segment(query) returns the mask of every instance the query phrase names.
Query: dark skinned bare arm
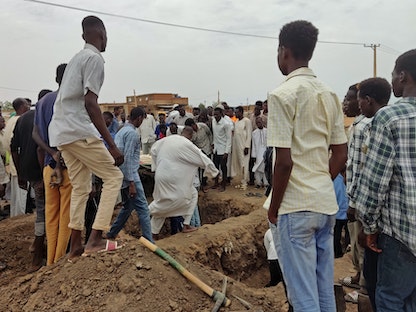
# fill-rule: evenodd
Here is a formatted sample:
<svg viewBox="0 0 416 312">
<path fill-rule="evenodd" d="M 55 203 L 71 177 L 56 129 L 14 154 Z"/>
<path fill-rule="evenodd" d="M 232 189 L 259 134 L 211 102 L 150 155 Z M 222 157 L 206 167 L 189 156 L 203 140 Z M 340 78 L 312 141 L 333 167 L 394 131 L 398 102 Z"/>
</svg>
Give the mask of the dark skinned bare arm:
<svg viewBox="0 0 416 312">
<path fill-rule="evenodd" d="M 272 197 L 268 213 L 269 220 L 272 224 L 276 224 L 277 222 L 278 211 L 280 207 L 291 173 L 293 165 L 290 148 L 276 148 L 276 153 L 277 153 L 273 176 L 273 190 Z"/>
</svg>

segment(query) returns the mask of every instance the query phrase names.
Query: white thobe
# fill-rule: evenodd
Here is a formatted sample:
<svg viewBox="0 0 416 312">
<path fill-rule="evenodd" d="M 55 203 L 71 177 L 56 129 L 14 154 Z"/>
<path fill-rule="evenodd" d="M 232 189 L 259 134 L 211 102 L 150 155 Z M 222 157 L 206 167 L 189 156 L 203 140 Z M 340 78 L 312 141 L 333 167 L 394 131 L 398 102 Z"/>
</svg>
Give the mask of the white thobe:
<svg viewBox="0 0 416 312">
<path fill-rule="evenodd" d="M 242 185 L 246 185 L 249 177 L 248 169 L 249 165 L 250 153 L 244 154 L 245 147 L 246 148 L 250 149 L 251 144 L 252 128 L 250 120 L 245 117 L 240 120 L 238 120 L 235 124 L 233 140 L 232 149 L 232 155 L 231 176 L 235 177 L 234 176 L 242 174 L 243 176 Z"/>
<path fill-rule="evenodd" d="M 151 222 L 153 235 L 159 233 L 167 217 L 184 216 L 184 224 L 189 225 L 192 215 L 197 204 L 198 197 L 198 193 L 193 184 L 194 178 L 199 167 L 205 169 L 205 173 L 213 177 L 217 176 L 218 171 L 212 161 L 197 147 L 188 139 L 179 135 L 171 135 L 156 142 L 151 149 L 152 161 L 152 170 L 155 171 L 155 188 L 153 194 L 154 201 L 148 206 L 152 217 Z"/>
</svg>

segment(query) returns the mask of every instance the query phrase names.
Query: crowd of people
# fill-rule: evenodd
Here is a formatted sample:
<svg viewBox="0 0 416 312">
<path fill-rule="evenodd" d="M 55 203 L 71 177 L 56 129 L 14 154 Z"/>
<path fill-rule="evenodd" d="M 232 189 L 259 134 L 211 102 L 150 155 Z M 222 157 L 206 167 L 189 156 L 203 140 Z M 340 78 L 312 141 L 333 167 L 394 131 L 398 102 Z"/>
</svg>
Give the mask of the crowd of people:
<svg viewBox="0 0 416 312">
<path fill-rule="evenodd" d="M 269 229 L 265 235 L 264 243 L 267 250 L 271 279 L 266 286 L 271 288 L 283 280 L 291 311 L 336 311 L 334 291 L 334 258 L 342 257 L 349 242 L 355 275 L 340 278 L 340 284 L 358 289 L 345 295 L 345 300 L 357 303 L 360 296 L 368 296 L 374 311 L 416 311 L 416 280 L 411 272 L 416 272 L 416 50 L 407 51 L 397 59 L 392 73 L 392 87 L 384 78 L 370 78 L 350 86 L 342 104 L 334 92 L 318 79 L 309 66 L 318 37 L 318 29 L 306 20 L 287 23 L 280 31 L 277 60 L 285 81 L 270 93 L 266 101 L 256 101 L 253 111 L 246 112 L 242 106 L 230 107 L 225 101 L 206 108 L 195 107 L 191 114 L 181 105 L 175 105 L 168 114 L 160 113 L 157 119 L 138 106 L 125 114 L 118 107 L 112 112 L 101 112 L 97 101 L 104 77 L 104 61 L 101 53 L 105 51 L 107 40 L 105 25 L 98 17 L 88 16 L 82 22 L 84 48 L 66 64 L 58 65 L 56 72 L 57 91 L 41 90 L 35 109 L 31 110 L 27 99 L 19 98 L 13 101 L 14 115 L 6 121 L 0 117 L 1 136 L 0 191 L 4 195 L 6 183 L 10 191 L 10 217 L 25 214 L 29 190 L 33 188 L 36 208 L 35 238 L 31 247 L 33 254 L 31 271 L 37 271 L 43 264 L 45 236 L 47 248 L 47 266 L 66 256 L 70 263 L 78 257 L 122 248 L 116 238 L 134 209 L 138 215 L 141 234 L 150 241 L 157 240 L 166 219 L 170 219 L 172 233 L 196 231 L 201 222 L 198 209 L 198 190 L 224 192 L 230 184 L 244 191 L 250 184 L 261 190 L 268 189 L 265 207 L 268 211 Z M 153 200 L 149 205 L 139 174 L 140 154 L 150 154 L 155 175 Z M 347 132 L 344 128 L 344 115 L 356 118 Z M 116 203 L 122 203 L 118 216 L 110 226 Z M 400 101 L 389 106 L 391 90 Z M 85 246 L 82 240 L 85 227 Z"/>
</svg>

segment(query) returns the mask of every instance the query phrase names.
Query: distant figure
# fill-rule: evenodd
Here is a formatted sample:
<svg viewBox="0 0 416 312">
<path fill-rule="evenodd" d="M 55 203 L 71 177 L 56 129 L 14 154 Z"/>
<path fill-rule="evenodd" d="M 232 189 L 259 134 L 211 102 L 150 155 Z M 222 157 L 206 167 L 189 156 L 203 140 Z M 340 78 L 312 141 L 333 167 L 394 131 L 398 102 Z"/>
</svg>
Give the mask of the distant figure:
<svg viewBox="0 0 416 312">
<path fill-rule="evenodd" d="M 345 135 L 342 108 L 336 94 L 318 80 L 308 65 L 313 53 L 318 37 L 318 30 L 308 21 L 294 21 L 283 26 L 280 32 L 277 58 L 280 71 L 287 77 L 282 84 L 269 94 L 268 103 L 268 145 L 276 148 L 276 162 L 274 168 L 270 208 L 268 214 L 270 225 L 288 293 L 288 298 L 295 311 L 336 311 L 333 283 L 334 273 L 333 228 L 335 224 L 335 215 L 338 209 L 332 181 L 345 165 L 347 154 L 347 140 Z"/>
<path fill-rule="evenodd" d="M 144 119 L 139 128 L 137 128 L 137 131 L 140 137 L 142 152 L 144 154 L 149 154 L 151 148 L 153 144 L 156 140 L 155 129 L 156 131 L 156 122 L 154 118 L 151 114 L 146 114 L 146 115 Z"/>
<path fill-rule="evenodd" d="M 50 146 L 57 146 L 65 160 L 72 186 L 70 222 L 68 226 L 72 229 L 69 259 L 80 256 L 84 251 L 86 255 L 94 252 L 114 250 L 118 248 L 116 242 L 102 240 L 102 232 L 108 230 L 118 193 L 113 190 L 120 190 L 123 177 L 122 172 L 116 167 L 123 163 L 124 159 L 122 154 L 115 144 L 105 123 L 97 102 L 99 92 L 103 83 L 104 75 L 104 61 L 100 52 L 104 52 L 107 44 L 106 30 L 102 21 L 94 16 L 88 16 L 82 20 L 83 37 L 86 43 L 84 49 L 75 55 L 68 64 L 55 102 L 53 116 L 49 128 Z M 86 205 L 91 189 L 91 172 L 103 180 L 103 187 L 101 199 L 89 239 L 84 249 L 82 245 L 81 236 L 84 226 Z M 109 145 L 108 151 L 100 138 L 100 135 Z"/>
<path fill-rule="evenodd" d="M 198 193 L 193 184 L 195 176 L 199 167 L 204 168 L 208 174 L 214 177 L 219 173 L 210 159 L 197 147 L 190 141 L 194 130 L 188 126 L 183 129 L 182 135 L 172 135 L 156 142 L 152 148 L 152 168 L 155 172 L 155 187 L 153 195 L 154 200 L 149 206 L 151 217 L 152 233 L 157 236 L 164 224 L 165 218 L 181 216 L 184 218 L 183 232 L 191 232 L 196 230 L 197 228 L 191 226 L 190 222 L 196 206 L 198 198 Z"/>
<path fill-rule="evenodd" d="M 249 179 L 249 169 L 250 151 L 252 135 L 252 128 L 250 120 L 246 117 L 244 117 L 244 112 L 243 107 L 239 106 L 235 109 L 235 115 L 237 119 L 235 123 L 232 147 L 232 153 L 231 176 L 241 176 L 242 178 L 240 187 L 244 190 L 246 190 Z"/>
<path fill-rule="evenodd" d="M 11 193 L 10 206 L 10 217 L 12 217 L 20 215 L 25 214 L 26 209 L 27 191 L 19 187 L 19 183 L 16 169 L 13 160 L 11 156 L 10 145 L 12 140 L 13 134 L 14 129 L 17 121 L 21 116 L 29 110 L 30 106 L 26 99 L 22 98 L 18 98 L 13 101 L 13 107 L 15 111 L 15 115 L 11 117 L 7 122 L 4 132 L 5 146 L 6 152 L 11 157 L 5 157 L 10 160 L 9 167 L 5 169 L 10 175 L 10 189 Z"/>
<path fill-rule="evenodd" d="M 232 137 L 232 128 L 230 124 L 223 118 L 223 106 L 221 105 L 217 105 L 214 111 L 214 116 L 212 124 L 213 130 L 213 160 L 216 167 L 221 170 L 222 174 L 222 181 L 220 187 L 218 175 L 215 179 L 215 184 L 211 187 L 214 189 L 218 188 L 221 192 L 225 191 L 226 186 L 227 182 L 227 160 L 230 153 L 231 155 Z"/>
<path fill-rule="evenodd" d="M 268 181 L 265 173 L 265 169 L 264 154 L 266 150 L 267 146 L 267 128 L 264 127 L 262 118 L 259 115 L 256 119 L 256 128 L 252 134 L 252 151 L 251 155 L 254 160 L 252 171 L 254 172 L 254 176 L 255 184 L 257 188 L 264 187 L 268 187 Z"/>
</svg>

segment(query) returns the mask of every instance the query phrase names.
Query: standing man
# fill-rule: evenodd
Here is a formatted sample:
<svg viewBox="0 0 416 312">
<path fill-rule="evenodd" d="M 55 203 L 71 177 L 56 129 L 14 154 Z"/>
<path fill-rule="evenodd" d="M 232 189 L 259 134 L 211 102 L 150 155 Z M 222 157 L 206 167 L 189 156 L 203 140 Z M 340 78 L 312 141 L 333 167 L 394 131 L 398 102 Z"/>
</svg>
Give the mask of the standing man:
<svg viewBox="0 0 416 312">
<path fill-rule="evenodd" d="M 215 107 L 214 112 L 214 117 L 212 122 L 213 132 L 213 161 L 217 169 L 221 169 L 222 174 L 222 178 L 221 187 L 219 184 L 218 175 L 215 179 L 215 185 L 211 188 L 219 188 L 219 191 L 223 192 L 225 189 L 227 181 L 227 161 L 228 157 L 231 152 L 232 138 L 232 128 L 230 124 L 223 118 L 223 111 L 224 107 L 220 104 Z"/>
<path fill-rule="evenodd" d="M 183 126 L 185 125 L 185 121 L 189 118 L 194 118 L 194 116 L 190 113 L 186 112 L 184 107 L 185 106 L 181 105 L 178 108 L 178 110 L 179 114 L 175 117 L 173 121 L 179 126 Z"/>
<path fill-rule="evenodd" d="M 127 221 L 133 209 L 136 210 L 141 228 L 142 236 L 153 242 L 152 236 L 149 210 L 143 186 L 138 172 L 140 164 L 140 137 L 138 137 L 136 130 L 142 123 L 146 116 L 145 112 L 141 107 L 136 107 L 131 110 L 129 117 L 129 122 L 124 125 L 116 135 L 115 142 L 118 148 L 122 151 L 125 156 L 125 161 L 120 167 L 124 177 L 121 190 L 123 205 L 116 219 L 107 235 L 108 238 L 115 239 Z"/>
<path fill-rule="evenodd" d="M 244 112 L 243 107 L 239 106 L 235 109 L 235 114 L 237 118 L 234 127 L 234 131 L 232 147 L 232 165 L 231 163 L 232 176 L 242 175 L 241 185 L 241 189 L 245 190 L 247 188 L 247 184 L 249 180 L 249 170 L 250 152 L 252 133 L 252 128 L 250 120 L 246 117 L 244 117 Z"/>
<path fill-rule="evenodd" d="M 12 217 L 24 214 L 26 210 L 27 190 L 19 187 L 17 172 L 12 157 L 10 157 L 10 160 L 8 173 L 10 173 L 10 190 L 11 194 L 10 205 L 10 217 Z M 13 101 L 13 107 L 15 111 L 15 115 L 8 120 L 4 131 L 4 135 L 6 152 L 10 154 L 10 146 L 13 136 L 13 132 L 17 121 L 20 117 L 22 115 L 28 111 L 30 107 L 30 105 L 26 99 L 22 98 L 18 98 Z"/>
<path fill-rule="evenodd" d="M 51 265 L 56 262 L 66 254 L 71 231 L 68 226 L 70 215 L 70 201 L 72 188 L 67 171 L 60 153 L 56 148 L 51 148 L 49 141 L 48 128 L 52 118 L 54 105 L 58 91 L 54 91 L 44 96 L 36 105 L 36 107 L 32 137 L 43 152 L 42 166 L 43 170 L 43 180 L 45 192 L 45 221 L 47 244 L 47 265 Z M 60 87 L 63 76 L 67 64 L 60 64 L 56 70 L 56 81 Z"/>
<path fill-rule="evenodd" d="M 399 101 L 378 111 L 373 118 L 365 166 L 360 177 L 357 197 L 357 209 L 359 217 L 362 221 L 367 247 L 379 254 L 377 267 L 376 306 L 378 312 L 391 311 L 416 311 L 416 280 L 414 274 L 416 268 L 416 140 L 416 50 L 411 50 L 398 57 L 392 75 L 393 94 L 397 97 L 403 97 Z"/>
<path fill-rule="evenodd" d="M 143 154 L 150 154 L 150 151 L 153 144 L 156 140 L 156 136 L 155 132 L 156 128 L 156 122 L 152 114 L 146 114 L 144 119 L 140 126 L 137 130 L 139 136 L 141 140 L 142 150 Z"/>
<path fill-rule="evenodd" d="M 72 230 L 69 258 L 77 257 L 84 252 L 88 254 L 93 252 L 113 250 L 117 249 L 117 242 L 102 240 L 102 232 L 108 230 L 118 193 L 122 183 L 123 174 L 116 166 L 123 163 L 124 159 L 123 155 L 117 147 L 107 128 L 98 105 L 97 101 L 104 77 L 104 61 L 100 52 L 104 52 L 107 44 L 106 30 L 102 21 L 94 16 L 88 16 L 82 20 L 83 38 L 86 43 L 84 49 L 75 55 L 67 65 L 61 86 L 55 103 L 53 116 L 49 128 L 50 146 L 57 146 L 61 152 L 67 166 L 72 188 L 69 226 Z M 84 250 L 81 240 L 81 234 L 84 227 L 85 211 L 86 205 L 91 189 L 91 172 L 103 179 L 102 196 L 94 222 L 92 231 Z M 108 151 L 99 135 L 108 143 Z"/>
<path fill-rule="evenodd" d="M 334 267 L 333 230 L 335 223 L 335 215 L 338 209 L 336 198 L 332 181 L 345 165 L 347 154 L 346 136 L 344 130 L 342 107 L 336 94 L 318 80 L 308 65 L 311 58 L 317 41 L 318 31 L 309 21 L 296 21 L 284 25 L 280 33 L 277 59 L 280 71 L 288 78 L 269 95 L 268 145 L 276 148 L 276 160 L 273 177 L 273 188 L 270 207 L 268 214 L 269 221 L 288 292 L 288 298 L 295 311 L 336 311 L 333 283 Z"/>
<path fill-rule="evenodd" d="M 35 110 L 29 110 L 18 119 L 13 133 L 14 133 L 11 143 L 11 151 L 13 160 L 17 171 L 19 182 L 19 186 L 23 189 L 28 189 L 28 184 L 34 189 L 35 195 L 36 218 L 35 223 L 35 239 L 33 243 L 33 251 L 32 267 L 29 271 L 36 271 L 41 268 L 43 260 L 44 252 L 45 224 L 45 192 L 43 183 L 41 166 L 38 160 L 37 148 L 37 144 L 30 134 L 32 133 L 34 125 Z M 50 90 L 42 90 L 39 94 L 39 101 L 47 91 L 50 94 Z"/>
</svg>

